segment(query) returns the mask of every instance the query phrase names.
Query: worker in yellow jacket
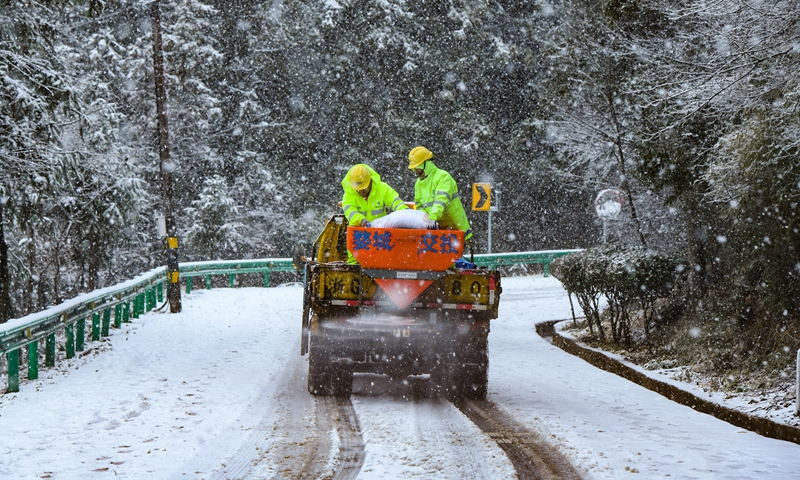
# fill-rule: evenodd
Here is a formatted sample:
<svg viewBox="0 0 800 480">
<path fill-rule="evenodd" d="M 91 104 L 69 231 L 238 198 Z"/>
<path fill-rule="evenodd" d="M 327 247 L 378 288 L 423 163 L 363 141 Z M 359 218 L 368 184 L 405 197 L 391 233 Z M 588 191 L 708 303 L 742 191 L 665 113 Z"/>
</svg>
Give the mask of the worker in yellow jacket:
<svg viewBox="0 0 800 480">
<path fill-rule="evenodd" d="M 371 221 L 384 216 L 392 212 L 409 208 L 400 198 L 397 192 L 389 185 L 381 181 L 380 175 L 376 171 L 364 164 L 359 164 L 352 166 L 341 183 L 344 192 L 342 200 L 342 208 L 349 225 L 369 227 Z M 348 263 L 353 264 L 358 263 L 348 250 Z"/>
<path fill-rule="evenodd" d="M 458 229 L 465 232 L 465 240 L 470 240 L 472 236 L 471 228 L 461 201 L 456 182 L 448 172 L 439 168 L 431 161 L 433 154 L 423 146 L 418 146 L 411 150 L 408 156 L 409 160 L 408 168 L 414 171 L 417 176 L 414 199 L 417 209 L 428 213 L 428 228 Z"/>
<path fill-rule="evenodd" d="M 344 191 L 342 202 L 343 213 L 351 226 L 370 226 L 370 221 L 384 216 L 392 212 L 408 208 L 393 188 L 387 184 L 381 181 L 380 175 L 366 164 L 357 164 L 350 169 L 341 183 Z"/>
</svg>

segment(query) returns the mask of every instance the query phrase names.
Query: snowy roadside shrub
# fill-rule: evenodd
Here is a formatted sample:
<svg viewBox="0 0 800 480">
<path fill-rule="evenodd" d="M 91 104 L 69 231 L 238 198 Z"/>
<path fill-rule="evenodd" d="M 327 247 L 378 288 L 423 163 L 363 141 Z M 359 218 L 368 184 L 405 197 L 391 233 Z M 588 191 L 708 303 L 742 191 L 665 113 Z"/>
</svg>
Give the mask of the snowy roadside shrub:
<svg viewBox="0 0 800 480">
<path fill-rule="evenodd" d="M 647 342 L 653 328 L 658 326 L 658 317 L 656 309 L 656 300 L 668 297 L 676 283 L 682 280 L 678 271 L 680 260 L 670 255 L 646 250 L 640 247 L 612 244 L 586 250 L 557 259 L 553 264 L 554 275 L 571 295 L 575 295 L 587 319 L 592 335 L 596 334 L 600 341 L 605 340 L 605 329 L 602 320 L 606 320 L 608 330 L 614 343 L 632 343 L 632 317 L 635 311 L 640 312 L 644 337 Z M 600 315 L 600 300 L 603 296 L 608 303 L 605 315 Z"/>
<path fill-rule="evenodd" d="M 588 251 L 582 251 L 559 258 L 552 262 L 550 268 L 553 276 L 559 280 L 570 295 L 575 295 L 579 305 L 583 311 L 592 336 L 597 335 L 604 341 L 605 335 L 600 320 L 600 308 L 599 304 L 602 293 L 596 282 L 591 278 L 596 272 L 590 270 L 588 258 Z M 594 332 L 597 327 L 597 333 Z"/>
</svg>

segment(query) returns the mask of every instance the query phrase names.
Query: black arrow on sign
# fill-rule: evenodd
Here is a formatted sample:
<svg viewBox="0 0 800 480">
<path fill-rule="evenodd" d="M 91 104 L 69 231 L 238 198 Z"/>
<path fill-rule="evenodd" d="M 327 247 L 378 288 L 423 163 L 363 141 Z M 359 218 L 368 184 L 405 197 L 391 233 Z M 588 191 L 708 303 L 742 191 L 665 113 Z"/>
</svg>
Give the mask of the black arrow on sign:
<svg viewBox="0 0 800 480">
<path fill-rule="evenodd" d="M 475 209 L 479 209 L 483 207 L 486 202 L 489 198 L 489 197 L 486 192 L 484 187 L 480 185 L 477 185 L 476 188 L 478 193 L 480 197 L 475 206 Z"/>
</svg>

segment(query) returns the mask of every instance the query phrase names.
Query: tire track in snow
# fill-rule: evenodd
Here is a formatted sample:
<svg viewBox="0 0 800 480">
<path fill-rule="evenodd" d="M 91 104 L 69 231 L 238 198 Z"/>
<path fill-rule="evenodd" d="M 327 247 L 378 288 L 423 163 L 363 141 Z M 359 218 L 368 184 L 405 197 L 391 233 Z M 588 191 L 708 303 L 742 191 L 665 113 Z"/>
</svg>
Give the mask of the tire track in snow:
<svg viewBox="0 0 800 480">
<path fill-rule="evenodd" d="M 470 433 L 465 433 L 463 417 L 453 407 L 450 403 L 434 397 L 429 399 L 416 399 L 414 403 L 415 407 L 415 429 L 421 441 L 426 443 L 431 441 L 440 445 L 447 445 L 454 458 L 458 458 L 461 466 L 460 473 L 464 475 L 462 479 L 473 479 L 478 480 L 492 477 L 489 472 L 485 471 L 480 456 L 475 454 L 475 447 L 471 441 L 465 437 Z M 432 418 L 438 419 L 436 423 L 431 422 Z"/>
<path fill-rule="evenodd" d="M 296 402 L 287 402 L 283 399 L 294 383 L 298 382 L 297 376 L 302 374 L 303 363 L 299 356 L 296 361 L 291 361 L 277 379 L 268 383 L 253 402 L 239 416 L 241 420 L 233 423 L 225 433 L 216 437 L 192 460 L 183 467 L 181 472 L 172 476 L 173 479 L 198 478 L 228 479 L 245 477 L 264 455 L 273 439 L 275 427 L 279 422 L 281 416 L 295 415 L 299 412 L 286 412 L 286 406 L 291 406 L 295 410 L 304 408 Z M 237 449 L 231 453 L 230 445 L 240 444 Z"/>
<path fill-rule="evenodd" d="M 358 475 L 364 462 L 365 454 L 365 448 L 358 419 L 350 398 L 327 398 L 321 397 L 317 399 L 318 405 L 325 404 L 335 406 L 338 425 L 337 429 L 339 442 L 338 457 L 335 462 L 339 465 L 334 466 L 333 480 L 354 480 Z"/>
<path fill-rule="evenodd" d="M 502 450 L 449 402 L 441 397 L 427 379 L 390 379 L 380 375 L 365 374 L 355 378 L 352 398 L 359 415 L 365 441 L 365 460 L 361 470 L 363 478 L 447 478 L 460 479 L 513 478 L 515 472 L 512 464 Z"/>
<path fill-rule="evenodd" d="M 306 391 L 306 362 L 299 356 L 290 361 L 279 378 L 263 390 L 257 401 L 248 408 L 241 416 L 263 417 L 255 426 L 245 431 L 235 429 L 218 438 L 183 469 L 184 473 L 172 478 L 208 478 L 216 480 L 278 478 L 352 480 L 358 476 L 364 459 L 364 446 L 357 417 L 349 399 L 329 397 L 313 397 Z M 248 436 L 233 453 L 224 446 L 229 443 L 239 443 L 243 435 Z"/>
<path fill-rule="evenodd" d="M 504 450 L 512 463 L 520 480 L 581 480 L 581 475 L 557 449 L 545 442 L 539 435 L 524 428 L 502 412 L 492 402 L 486 401 L 457 400 L 453 403 L 482 430 L 495 440 L 500 448 Z"/>
</svg>

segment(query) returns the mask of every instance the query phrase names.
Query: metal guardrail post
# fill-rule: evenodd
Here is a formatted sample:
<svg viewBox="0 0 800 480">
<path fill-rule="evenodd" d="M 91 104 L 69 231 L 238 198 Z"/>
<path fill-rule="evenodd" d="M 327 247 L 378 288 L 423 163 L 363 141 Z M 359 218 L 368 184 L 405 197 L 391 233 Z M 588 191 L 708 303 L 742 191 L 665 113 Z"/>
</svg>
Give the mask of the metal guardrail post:
<svg viewBox="0 0 800 480">
<path fill-rule="evenodd" d="M 92 324 L 91 337 L 92 341 L 98 341 L 100 338 L 100 314 L 96 312 L 92 312 Z"/>
<path fill-rule="evenodd" d="M 76 351 L 84 351 L 85 332 L 86 328 L 85 323 L 85 318 L 80 318 L 76 323 L 77 330 L 76 335 Z"/>
<path fill-rule="evenodd" d="M 65 348 L 66 358 L 69 359 L 73 358 L 75 355 L 75 339 L 74 324 L 69 324 L 65 326 Z"/>
<path fill-rule="evenodd" d="M 229 274 L 229 286 L 230 288 L 234 288 L 235 284 L 235 274 Z"/>
<path fill-rule="evenodd" d="M 121 328 L 122 318 L 122 304 L 118 304 L 115 306 L 114 313 L 114 327 L 117 328 Z"/>
<path fill-rule="evenodd" d="M 122 319 L 123 323 L 129 323 L 130 321 L 130 302 L 127 301 L 122 304 L 123 305 L 122 312 Z"/>
<path fill-rule="evenodd" d="M 193 278 L 191 277 L 186 277 L 186 283 L 185 290 L 186 294 L 190 294 L 192 289 L 192 282 Z"/>
<path fill-rule="evenodd" d="M 46 336 L 45 362 L 45 367 L 54 367 L 56 360 L 56 344 L 55 333 Z"/>
<path fill-rule="evenodd" d="M 27 345 L 28 361 L 28 373 L 27 378 L 31 380 L 38 379 L 38 341 L 33 341 Z"/>
<path fill-rule="evenodd" d="M 15 349 L 7 353 L 7 393 L 19 392 L 19 350 Z"/>
<path fill-rule="evenodd" d="M 269 270 L 266 270 L 264 273 L 264 281 L 263 285 L 265 288 L 269 287 Z"/>
<path fill-rule="evenodd" d="M 109 336 L 110 322 L 110 312 L 111 312 L 110 308 L 105 308 L 103 311 L 103 316 L 102 325 L 101 336 L 105 337 Z"/>
<path fill-rule="evenodd" d="M 164 300 L 163 299 L 163 282 L 158 282 L 157 285 L 157 303 L 161 304 Z"/>
</svg>

